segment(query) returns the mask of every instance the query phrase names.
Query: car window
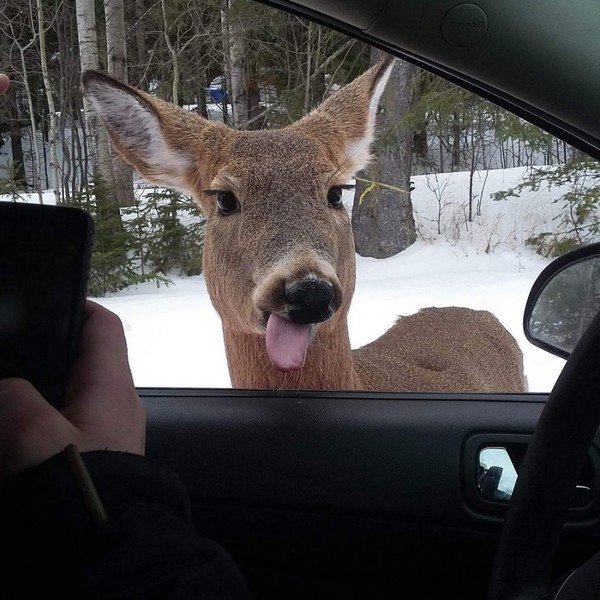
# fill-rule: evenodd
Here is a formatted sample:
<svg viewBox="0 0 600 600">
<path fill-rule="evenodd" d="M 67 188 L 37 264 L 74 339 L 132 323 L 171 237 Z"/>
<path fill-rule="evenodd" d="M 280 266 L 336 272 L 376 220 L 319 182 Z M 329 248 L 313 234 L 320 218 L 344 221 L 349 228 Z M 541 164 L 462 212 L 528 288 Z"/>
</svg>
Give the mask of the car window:
<svg viewBox="0 0 600 600">
<path fill-rule="evenodd" d="M 142 387 L 231 387 L 230 369 L 240 371 L 235 387 L 305 387 L 450 391 L 518 391 L 509 376 L 497 378 L 484 361 L 514 361 L 520 348 L 529 392 L 549 392 L 565 361 L 529 345 L 522 332 L 523 309 L 533 281 L 552 258 L 598 239 L 600 164 L 562 141 L 489 102 L 405 62 L 396 61 L 384 86 L 381 73 L 363 81 L 346 100 L 333 100 L 347 84 L 386 61 L 381 51 L 332 30 L 248 0 L 174 2 L 141 0 L 135 3 L 106 2 L 104 14 L 77 13 L 69 2 L 46 8 L 41 19 L 24 20 L 17 2 L 3 9 L 0 30 L 5 42 L 0 64 L 14 84 L 0 103 L 0 201 L 58 203 L 87 209 L 95 218 L 96 234 L 89 291 L 92 297 L 121 316 L 126 331 L 135 383 Z M 116 113 L 102 113 L 106 81 L 90 78 L 88 97 L 82 97 L 80 76 L 87 69 L 103 71 L 143 92 L 142 97 L 116 88 Z M 151 98 L 173 102 L 195 118 L 181 129 L 169 108 Z M 143 143 L 145 134 L 153 139 L 144 157 L 129 156 Z M 297 378 L 298 361 L 313 370 L 310 378 Z M 370 124 L 375 126 L 371 163 L 367 164 Z M 354 260 L 356 264 L 356 288 L 350 304 L 350 292 Z M 285 374 L 278 379 L 264 374 L 274 366 Z M 233 139 L 223 125 L 247 132 Z M 298 247 L 305 249 L 305 263 L 297 265 Z M 202 203 L 191 198 L 192 177 Z M 338 233 L 345 223 L 355 240 Z M 135 172 L 116 155 L 124 152 Z M 98 112 L 109 125 L 111 144 Z M 349 347 L 363 349 L 352 358 Z"/>
</svg>

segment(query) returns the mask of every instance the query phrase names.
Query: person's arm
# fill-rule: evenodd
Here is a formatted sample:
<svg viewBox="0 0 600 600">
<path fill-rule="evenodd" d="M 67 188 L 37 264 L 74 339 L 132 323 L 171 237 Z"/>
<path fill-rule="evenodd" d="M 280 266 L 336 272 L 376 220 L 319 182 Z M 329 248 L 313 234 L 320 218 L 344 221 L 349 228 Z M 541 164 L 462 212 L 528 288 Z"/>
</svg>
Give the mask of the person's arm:
<svg viewBox="0 0 600 600">
<path fill-rule="evenodd" d="M 64 410 L 58 411 L 48 404 L 28 382 L 16 379 L 0 381 L 0 520 L 4 548 L 2 597 L 33 598 L 37 595 L 77 598 L 173 598 L 240 599 L 252 597 L 232 560 L 218 544 L 199 537 L 194 529 L 186 490 L 177 476 L 167 468 L 143 459 L 145 440 L 145 411 L 132 383 L 122 326 L 116 315 L 90 302 L 83 331 L 80 352 L 69 379 Z"/>
</svg>

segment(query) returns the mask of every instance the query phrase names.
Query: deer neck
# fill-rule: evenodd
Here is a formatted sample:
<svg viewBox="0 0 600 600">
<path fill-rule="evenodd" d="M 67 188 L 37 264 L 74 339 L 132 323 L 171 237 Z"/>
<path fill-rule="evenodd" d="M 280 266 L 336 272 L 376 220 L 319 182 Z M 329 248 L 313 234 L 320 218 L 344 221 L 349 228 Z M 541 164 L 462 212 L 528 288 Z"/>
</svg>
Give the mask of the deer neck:
<svg viewBox="0 0 600 600">
<path fill-rule="evenodd" d="M 224 339 L 229 369 L 233 387 L 237 388 L 262 389 L 327 389 L 352 390 L 361 388 L 359 377 L 354 368 L 346 320 L 344 319 L 334 325 L 330 323 L 319 327 L 311 344 L 308 349 L 304 366 L 301 370 L 287 373 L 277 370 L 271 363 L 267 354 L 264 336 L 240 332 L 229 328 L 223 323 Z"/>
</svg>

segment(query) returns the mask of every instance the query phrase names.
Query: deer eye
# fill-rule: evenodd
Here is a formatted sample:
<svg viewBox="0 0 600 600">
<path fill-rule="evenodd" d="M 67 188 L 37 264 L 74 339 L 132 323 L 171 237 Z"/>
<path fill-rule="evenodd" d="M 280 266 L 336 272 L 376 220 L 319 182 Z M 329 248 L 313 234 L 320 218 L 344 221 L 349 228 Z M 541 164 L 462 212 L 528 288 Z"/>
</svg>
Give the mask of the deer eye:
<svg viewBox="0 0 600 600">
<path fill-rule="evenodd" d="M 328 201 L 331 206 L 335 208 L 342 208 L 342 196 L 343 188 L 340 186 L 335 186 L 329 189 L 328 196 Z"/>
<path fill-rule="evenodd" d="M 218 211 L 221 215 L 226 216 L 231 214 L 235 212 L 239 209 L 239 205 L 236 196 L 232 192 L 226 191 L 217 191 L 217 205 Z"/>
</svg>

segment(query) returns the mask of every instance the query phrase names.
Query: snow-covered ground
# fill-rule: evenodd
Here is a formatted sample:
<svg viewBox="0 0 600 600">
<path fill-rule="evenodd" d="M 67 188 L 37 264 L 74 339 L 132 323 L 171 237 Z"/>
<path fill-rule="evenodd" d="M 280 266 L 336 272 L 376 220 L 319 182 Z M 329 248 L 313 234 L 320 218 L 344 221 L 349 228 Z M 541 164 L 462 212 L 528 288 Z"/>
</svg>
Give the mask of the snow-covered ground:
<svg viewBox="0 0 600 600">
<path fill-rule="evenodd" d="M 427 306 L 464 306 L 492 311 L 517 339 L 525 355 L 525 367 L 531 391 L 549 392 L 565 361 L 534 347 L 526 341 L 522 331 L 522 316 L 528 293 L 536 277 L 548 262 L 525 245 L 525 240 L 534 233 L 553 229 L 560 206 L 552 202 L 559 192 L 546 190 L 525 194 L 520 198 L 496 202 L 490 199 L 490 193 L 515 186 L 525 169 L 506 169 L 476 175 L 475 190 L 483 189 L 481 211 L 472 223 L 465 224 L 468 190 L 468 173 L 458 173 L 416 177 L 413 198 L 419 240 L 400 255 L 384 260 L 357 257 L 357 287 L 349 318 L 350 334 L 353 348 L 374 340 L 387 329 L 399 315 L 407 315 Z M 137 386 L 200 387 L 230 387 L 218 315 L 211 306 L 202 275 L 189 278 L 172 277 L 173 285 L 158 288 L 150 282 L 97 300 L 119 314 L 125 326 L 134 378 Z M 443 189 L 442 210 L 438 235 L 438 202 L 434 191 Z M 46 191 L 49 204 L 53 196 Z"/>
<path fill-rule="evenodd" d="M 524 352 L 526 372 L 531 391 L 549 391 L 563 366 L 564 361 L 534 347 L 526 341 L 522 331 L 522 315 L 527 296 L 535 278 L 547 262 L 531 254 L 508 251 L 498 254 L 476 254 L 469 256 L 446 242 L 425 243 L 420 241 L 392 259 L 380 260 L 357 257 L 357 288 L 349 316 L 350 337 L 354 348 L 367 343 L 385 332 L 399 315 L 407 315 L 427 306 L 461 306 L 490 310 L 514 335 Z M 134 376 L 137 386 L 208 387 L 230 387 L 219 320 L 208 298 L 204 278 L 200 276 L 173 279 L 174 285 L 166 288 L 149 283 L 97 300 L 120 315 L 125 325 Z"/>
</svg>

